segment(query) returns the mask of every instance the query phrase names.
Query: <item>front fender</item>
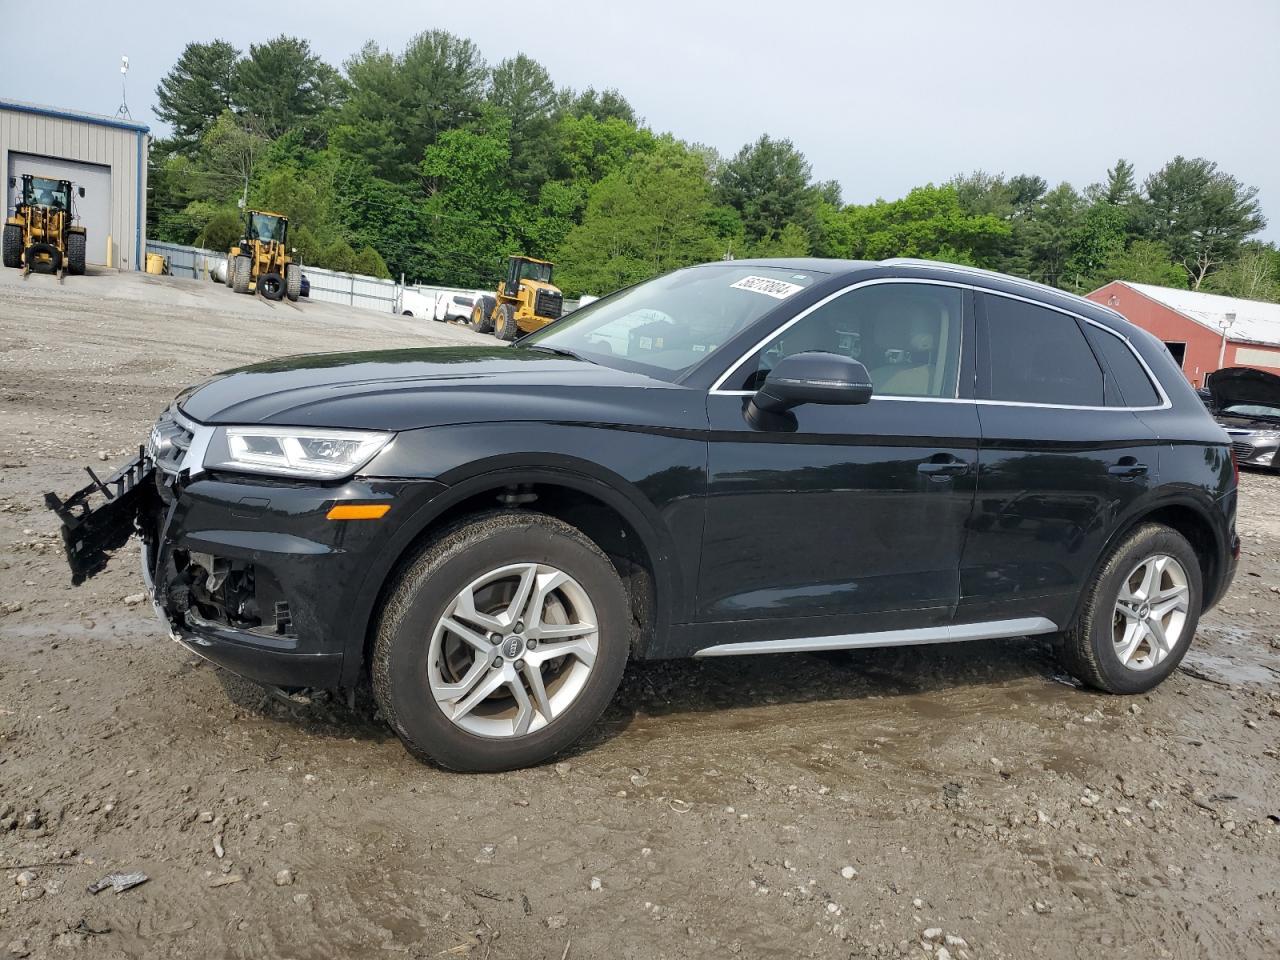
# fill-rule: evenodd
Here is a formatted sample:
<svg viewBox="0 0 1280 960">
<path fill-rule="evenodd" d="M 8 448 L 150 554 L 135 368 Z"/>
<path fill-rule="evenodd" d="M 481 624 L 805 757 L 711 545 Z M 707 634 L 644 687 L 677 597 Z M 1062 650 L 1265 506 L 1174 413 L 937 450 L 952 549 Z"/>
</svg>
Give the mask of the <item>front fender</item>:
<svg viewBox="0 0 1280 960">
<path fill-rule="evenodd" d="M 382 477 L 432 479 L 446 488 L 403 520 L 381 546 L 360 587 L 347 634 L 343 685 L 354 683 L 362 665 L 364 642 L 386 580 L 406 553 L 442 517 L 463 501 L 516 484 L 553 484 L 591 496 L 617 512 L 636 531 L 652 564 L 656 597 L 655 636 L 649 652 L 661 655 L 668 624 L 688 620 L 696 583 L 706 485 L 706 440 L 685 434 L 595 425 L 512 422 L 426 428 L 397 435 L 396 442 L 364 471 Z"/>
</svg>

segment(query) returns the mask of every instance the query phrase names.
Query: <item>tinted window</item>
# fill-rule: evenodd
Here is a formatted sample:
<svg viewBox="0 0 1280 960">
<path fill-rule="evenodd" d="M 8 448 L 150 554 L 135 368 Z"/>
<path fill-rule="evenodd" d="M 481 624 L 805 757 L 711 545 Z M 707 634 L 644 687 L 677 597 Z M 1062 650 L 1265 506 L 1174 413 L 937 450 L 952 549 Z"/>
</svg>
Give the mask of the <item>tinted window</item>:
<svg viewBox="0 0 1280 960">
<path fill-rule="evenodd" d="M 876 396 L 955 397 L 959 364 L 963 294 L 959 288 L 927 284 L 895 283 L 860 287 L 817 308 L 771 340 L 752 361 L 747 362 L 726 386 L 739 389 L 756 389 L 779 360 L 788 355 L 809 351 L 831 352 L 860 360 L 868 369 Z"/>
<path fill-rule="evenodd" d="M 994 400 L 1085 406 L 1104 406 L 1103 374 L 1085 337 L 1074 319 L 1068 315 L 1005 297 L 986 295 L 985 303 L 989 365 L 987 397 Z"/>
<path fill-rule="evenodd" d="M 1092 326 L 1086 328 L 1090 341 L 1108 368 L 1112 378 L 1119 389 L 1119 397 L 1110 388 L 1107 392 L 1107 406 L 1157 406 L 1160 401 L 1157 391 L 1130 348 L 1118 337 Z"/>
</svg>

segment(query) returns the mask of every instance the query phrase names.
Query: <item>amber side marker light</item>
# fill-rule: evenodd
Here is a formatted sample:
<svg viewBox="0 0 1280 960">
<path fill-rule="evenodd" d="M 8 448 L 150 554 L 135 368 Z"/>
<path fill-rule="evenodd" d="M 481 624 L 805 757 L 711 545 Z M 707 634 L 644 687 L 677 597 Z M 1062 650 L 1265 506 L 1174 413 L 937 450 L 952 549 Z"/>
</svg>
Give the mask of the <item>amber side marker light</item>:
<svg viewBox="0 0 1280 960">
<path fill-rule="evenodd" d="M 383 517 L 390 509 L 390 504 L 342 504 L 333 506 L 327 514 L 327 520 L 374 520 Z"/>
</svg>

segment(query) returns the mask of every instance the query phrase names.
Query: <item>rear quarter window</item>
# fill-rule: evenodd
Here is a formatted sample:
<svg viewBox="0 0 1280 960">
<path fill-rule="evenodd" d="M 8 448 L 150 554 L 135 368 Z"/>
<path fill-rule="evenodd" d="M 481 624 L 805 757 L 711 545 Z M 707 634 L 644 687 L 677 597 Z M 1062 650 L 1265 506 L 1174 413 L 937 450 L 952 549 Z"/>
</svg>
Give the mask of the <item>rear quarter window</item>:
<svg viewBox="0 0 1280 960">
<path fill-rule="evenodd" d="M 1116 335 L 1086 324 L 1087 335 L 1096 352 L 1107 366 L 1111 377 L 1119 391 L 1119 397 L 1113 397 L 1114 391 L 1108 390 L 1107 405 L 1136 407 L 1159 406 L 1160 397 L 1150 378 L 1129 346 Z"/>
</svg>

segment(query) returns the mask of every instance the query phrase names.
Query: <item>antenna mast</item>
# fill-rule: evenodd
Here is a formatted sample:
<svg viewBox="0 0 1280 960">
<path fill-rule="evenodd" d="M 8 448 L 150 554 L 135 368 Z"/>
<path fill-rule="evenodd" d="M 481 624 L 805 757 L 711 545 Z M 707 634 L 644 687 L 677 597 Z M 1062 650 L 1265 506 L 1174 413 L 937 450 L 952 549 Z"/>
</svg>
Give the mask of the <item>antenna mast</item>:
<svg viewBox="0 0 1280 960">
<path fill-rule="evenodd" d="M 120 73 L 121 75 L 122 101 L 115 116 L 125 119 L 133 120 L 132 119 L 127 103 L 126 79 L 129 68 L 129 57 L 126 55 L 121 57 Z"/>
</svg>

